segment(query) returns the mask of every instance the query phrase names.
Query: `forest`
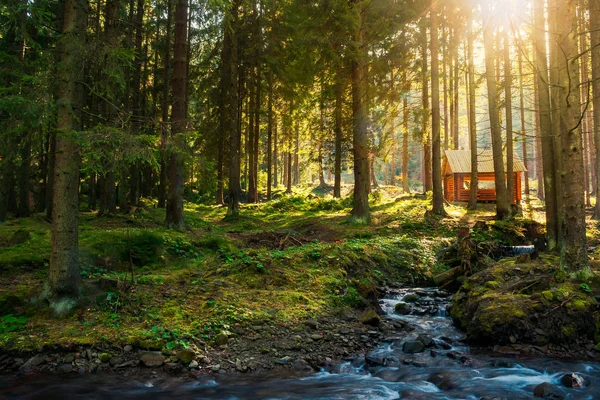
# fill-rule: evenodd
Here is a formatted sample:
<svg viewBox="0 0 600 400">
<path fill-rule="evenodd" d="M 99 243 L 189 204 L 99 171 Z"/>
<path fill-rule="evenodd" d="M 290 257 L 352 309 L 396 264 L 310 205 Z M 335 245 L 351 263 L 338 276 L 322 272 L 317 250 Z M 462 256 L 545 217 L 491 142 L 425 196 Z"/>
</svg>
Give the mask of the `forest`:
<svg viewBox="0 0 600 400">
<path fill-rule="evenodd" d="M 169 398 L 456 399 L 594 398 L 600 395 L 600 206 L 600 0 L 321 0 L 4 0 L 0 5 L 0 396 L 34 399 L 56 390 L 56 373 L 80 376 L 58 388 L 69 398 L 86 398 L 82 388 L 94 385 L 97 398 L 143 397 L 151 392 L 139 389 L 151 368 L 156 389 Z M 178 392 L 182 378 L 200 381 L 198 385 Z"/>
</svg>

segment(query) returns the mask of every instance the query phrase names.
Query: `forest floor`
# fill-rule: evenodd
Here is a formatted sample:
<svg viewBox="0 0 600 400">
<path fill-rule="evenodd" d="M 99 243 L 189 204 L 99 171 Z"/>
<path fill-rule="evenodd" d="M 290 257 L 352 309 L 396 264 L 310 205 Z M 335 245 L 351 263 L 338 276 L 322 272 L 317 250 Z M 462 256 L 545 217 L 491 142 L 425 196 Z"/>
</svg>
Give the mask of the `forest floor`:
<svg viewBox="0 0 600 400">
<path fill-rule="evenodd" d="M 315 368 L 345 357 L 364 352 L 394 329 L 376 317 L 377 295 L 389 287 L 431 284 L 432 276 L 449 268 L 436 260 L 436 254 L 455 240 L 458 227 L 493 218 L 493 205 L 485 205 L 475 212 L 468 212 L 462 204 L 448 205 L 445 219 L 425 215 L 431 201 L 420 195 L 403 195 L 395 188 L 383 188 L 372 195 L 372 225 L 355 225 L 349 221 L 350 199 L 336 200 L 308 188 L 293 195 L 281 196 L 272 202 L 242 206 L 240 220 L 224 220 L 226 208 L 186 203 L 187 231 L 180 232 L 163 228 L 164 212 L 150 203 L 127 215 L 97 218 L 94 212 L 80 212 L 80 256 L 84 289 L 80 305 L 74 313 L 57 320 L 39 298 L 46 280 L 50 250 L 50 224 L 39 214 L 27 219 L 12 219 L 0 226 L 0 371 L 39 369 L 73 371 L 117 369 L 137 365 L 139 359 L 148 366 L 160 366 L 173 371 L 190 370 L 196 373 L 269 369 L 281 365 L 294 365 L 300 368 Z M 525 218 L 543 219 L 539 205 L 525 211 Z M 590 229 L 590 237 L 597 241 L 597 230 Z"/>
</svg>

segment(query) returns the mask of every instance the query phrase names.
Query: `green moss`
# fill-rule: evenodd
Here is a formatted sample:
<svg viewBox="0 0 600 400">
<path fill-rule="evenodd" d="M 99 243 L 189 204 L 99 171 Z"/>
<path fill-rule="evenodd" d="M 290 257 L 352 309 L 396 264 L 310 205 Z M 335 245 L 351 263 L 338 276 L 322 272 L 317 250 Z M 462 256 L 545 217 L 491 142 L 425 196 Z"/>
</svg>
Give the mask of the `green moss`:
<svg viewBox="0 0 600 400">
<path fill-rule="evenodd" d="M 576 329 L 574 325 L 572 324 L 565 326 L 561 329 L 563 335 L 567 337 L 571 337 L 575 335 L 576 331 Z"/>
<path fill-rule="evenodd" d="M 546 290 L 541 293 L 543 299 L 550 302 L 553 300 L 554 296 L 552 292 L 548 290 Z"/>
<path fill-rule="evenodd" d="M 498 289 L 500 286 L 499 282 L 495 281 L 487 281 L 485 285 L 487 289 Z"/>
</svg>

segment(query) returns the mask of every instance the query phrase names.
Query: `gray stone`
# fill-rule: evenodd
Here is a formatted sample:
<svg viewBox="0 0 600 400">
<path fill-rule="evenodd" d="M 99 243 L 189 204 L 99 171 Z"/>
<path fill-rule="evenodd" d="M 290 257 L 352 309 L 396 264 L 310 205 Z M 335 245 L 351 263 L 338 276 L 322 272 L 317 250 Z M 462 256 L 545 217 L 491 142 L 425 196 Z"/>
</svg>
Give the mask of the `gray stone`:
<svg viewBox="0 0 600 400">
<path fill-rule="evenodd" d="M 165 357 L 159 352 L 155 351 L 156 352 L 146 352 L 141 355 L 140 360 L 146 367 L 157 367 L 162 366 L 165 361 Z"/>
<path fill-rule="evenodd" d="M 304 324 L 308 327 L 315 330 L 318 329 L 319 324 L 318 323 L 317 321 L 313 319 L 310 319 L 304 322 Z"/>
<path fill-rule="evenodd" d="M 291 357 L 287 356 L 275 361 L 277 364 L 282 365 L 289 365 L 291 362 Z"/>
<path fill-rule="evenodd" d="M 397 314 L 406 315 L 410 314 L 412 306 L 407 303 L 403 302 L 400 302 L 395 305 L 394 309 Z"/>
<path fill-rule="evenodd" d="M 109 364 L 112 366 L 116 366 L 123 363 L 123 359 L 121 357 L 115 356 L 109 360 Z"/>
<path fill-rule="evenodd" d="M 177 352 L 177 358 L 180 360 L 185 364 L 189 364 L 195 357 L 195 353 L 193 350 L 189 349 L 184 349 Z"/>
<path fill-rule="evenodd" d="M 68 373 L 73 371 L 73 369 L 72 364 L 68 363 L 64 364 L 60 367 L 60 368 L 62 372 Z"/>
<path fill-rule="evenodd" d="M 73 354 L 69 354 L 65 356 L 64 361 L 66 363 L 71 363 L 75 360 L 75 356 Z"/>
<path fill-rule="evenodd" d="M 545 382 L 535 387 L 534 392 L 534 397 L 546 399 L 557 400 L 561 400 L 565 398 L 562 392 L 558 387 L 547 382 Z"/>
<path fill-rule="evenodd" d="M 403 352 L 411 354 L 414 353 L 419 353 L 424 352 L 425 348 L 425 346 L 423 342 L 416 340 L 418 341 L 408 341 L 404 343 L 402 348 Z"/>
<path fill-rule="evenodd" d="M 426 348 L 433 347 L 435 344 L 434 340 L 432 336 L 427 334 L 419 334 L 416 340 L 422 342 L 423 344 Z"/>
<path fill-rule="evenodd" d="M 196 361 L 194 360 L 190 362 L 188 366 L 189 368 L 195 370 L 193 369 L 198 369 L 199 367 L 199 363 Z"/>
<path fill-rule="evenodd" d="M 407 303 L 413 303 L 418 302 L 421 298 L 418 294 L 414 293 L 409 293 L 411 294 L 408 294 L 403 297 L 403 301 Z"/>
<path fill-rule="evenodd" d="M 42 355 L 38 354 L 26 361 L 20 368 L 21 371 L 29 372 L 30 371 L 34 368 L 44 363 L 46 358 Z"/>
<path fill-rule="evenodd" d="M 126 347 L 125 345 L 123 349 L 124 351 L 124 352 L 128 353 L 132 351 L 133 349 L 134 348 L 130 345 L 126 345 Z"/>
<path fill-rule="evenodd" d="M 216 364 L 212 366 L 210 366 L 210 368 L 213 372 L 217 372 L 221 369 L 221 365 L 220 364 Z"/>
<path fill-rule="evenodd" d="M 224 333 L 219 333 L 215 338 L 214 340 L 215 344 L 219 346 L 224 345 L 228 343 L 229 339 L 228 335 Z"/>
</svg>

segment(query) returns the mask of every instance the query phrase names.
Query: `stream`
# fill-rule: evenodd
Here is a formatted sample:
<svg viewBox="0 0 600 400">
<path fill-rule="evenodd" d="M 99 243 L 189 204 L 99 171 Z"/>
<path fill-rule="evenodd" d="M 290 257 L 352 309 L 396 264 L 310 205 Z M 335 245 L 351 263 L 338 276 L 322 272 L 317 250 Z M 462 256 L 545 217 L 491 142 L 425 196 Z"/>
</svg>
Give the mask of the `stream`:
<svg viewBox="0 0 600 400">
<path fill-rule="evenodd" d="M 547 358 L 508 358 L 473 350 L 461 342 L 463 334 L 454 327 L 446 312 L 449 296 L 435 288 L 420 289 L 402 289 L 388 295 L 380 304 L 389 318 L 406 322 L 407 328 L 379 346 L 367 356 L 342 363 L 330 370 L 310 374 L 289 372 L 259 374 L 206 376 L 196 381 L 147 377 L 143 380 L 103 374 L 80 376 L 36 376 L 17 379 L 0 378 L 0 398 L 13 399 L 186 399 L 370 399 L 465 399 L 506 400 L 533 399 L 534 388 L 545 381 L 560 387 L 565 399 L 600 399 L 600 363 L 584 362 L 572 362 Z M 420 296 L 419 305 L 406 315 L 395 314 L 394 308 L 406 295 Z M 583 388 L 569 389 L 561 386 L 561 376 L 575 372 L 585 379 Z M 408 353 L 403 351 L 404 344 L 420 336 L 429 346 L 424 352 Z"/>
</svg>

